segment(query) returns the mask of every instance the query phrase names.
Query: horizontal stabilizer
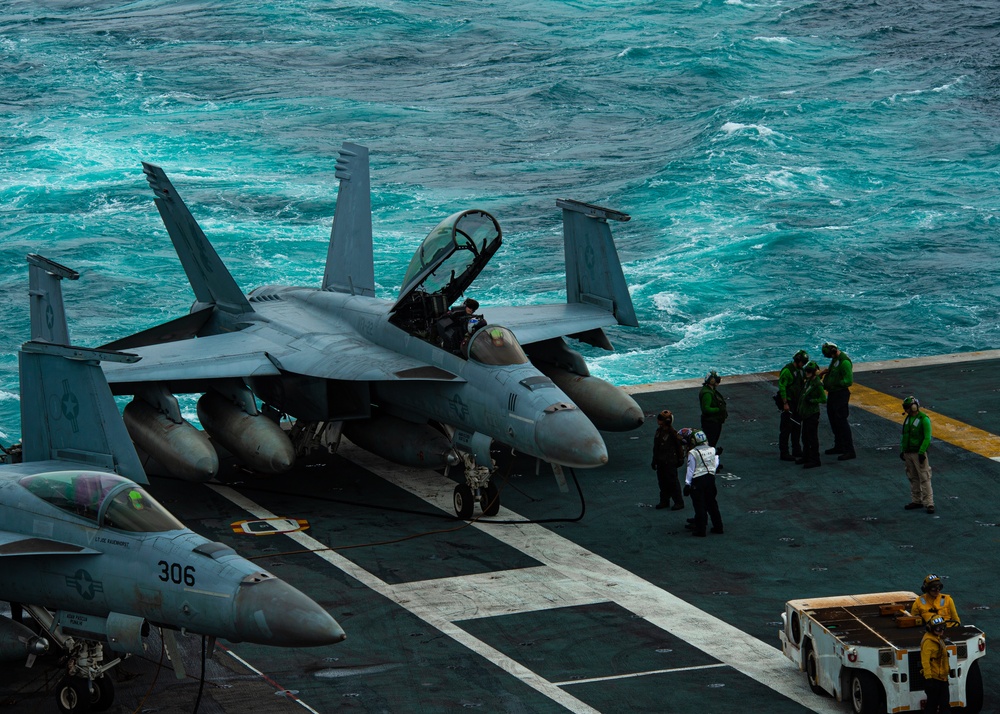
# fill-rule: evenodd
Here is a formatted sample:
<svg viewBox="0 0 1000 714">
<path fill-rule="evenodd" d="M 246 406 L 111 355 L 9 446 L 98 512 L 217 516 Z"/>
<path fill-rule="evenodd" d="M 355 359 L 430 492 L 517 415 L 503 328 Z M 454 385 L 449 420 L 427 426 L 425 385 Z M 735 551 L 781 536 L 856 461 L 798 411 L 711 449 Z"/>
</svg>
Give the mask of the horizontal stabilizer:
<svg viewBox="0 0 1000 714">
<path fill-rule="evenodd" d="M 559 199 L 556 205 L 563 209 L 564 240 L 568 302 L 590 304 L 612 313 L 619 325 L 634 326 L 638 324 L 615 244 L 607 220 L 624 222 L 631 219 L 627 214 L 578 201 Z"/>
<path fill-rule="evenodd" d="M 374 297 L 375 291 L 368 149 L 359 145 L 345 142 L 339 152 L 340 156 L 336 165 L 336 176 L 340 181 L 322 289 L 330 291 Z"/>
<path fill-rule="evenodd" d="M 143 162 L 144 173 L 155 195 L 155 203 L 199 303 L 214 304 L 221 310 L 235 314 L 252 313 L 253 309 L 212 246 L 189 210 L 174 188 L 161 167 Z"/>
</svg>

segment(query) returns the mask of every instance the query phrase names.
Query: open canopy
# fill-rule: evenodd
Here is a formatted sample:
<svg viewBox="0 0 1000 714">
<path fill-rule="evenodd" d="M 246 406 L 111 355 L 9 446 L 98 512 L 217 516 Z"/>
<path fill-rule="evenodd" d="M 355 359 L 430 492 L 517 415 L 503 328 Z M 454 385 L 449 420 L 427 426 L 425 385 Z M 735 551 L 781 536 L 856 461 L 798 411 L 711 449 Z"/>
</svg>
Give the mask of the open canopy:
<svg viewBox="0 0 1000 714">
<path fill-rule="evenodd" d="M 473 209 L 452 214 L 431 231 L 413 255 L 402 284 L 398 300 L 391 311 L 396 312 L 412 300 L 416 292 L 441 295 L 446 306 L 450 306 L 475 279 L 501 244 L 502 240 L 500 225 L 490 214 L 480 210 Z"/>
</svg>

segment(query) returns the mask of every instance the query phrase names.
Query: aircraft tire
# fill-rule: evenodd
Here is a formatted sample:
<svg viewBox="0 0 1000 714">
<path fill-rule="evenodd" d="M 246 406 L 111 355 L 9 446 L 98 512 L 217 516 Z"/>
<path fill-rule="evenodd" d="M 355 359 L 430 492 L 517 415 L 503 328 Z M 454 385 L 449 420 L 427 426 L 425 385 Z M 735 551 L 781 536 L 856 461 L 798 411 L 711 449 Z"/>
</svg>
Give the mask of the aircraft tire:
<svg viewBox="0 0 1000 714">
<path fill-rule="evenodd" d="M 498 487 L 491 480 L 485 488 L 481 489 L 481 508 L 485 516 L 494 516 L 498 514 L 500 507 L 500 495 Z"/>
<path fill-rule="evenodd" d="M 91 699 L 91 710 L 94 712 L 100 712 L 105 711 L 111 707 L 115 700 L 115 688 L 113 679 L 107 674 L 104 676 L 93 681 L 94 690 Z"/>
<path fill-rule="evenodd" d="M 466 484 L 457 484 L 454 491 L 453 501 L 456 514 L 460 519 L 467 520 L 471 518 L 474 510 L 475 502 L 471 488 Z"/>
<path fill-rule="evenodd" d="M 77 677 L 65 677 L 56 689 L 56 699 L 58 710 L 64 714 L 89 714 L 92 710 L 92 696 L 87 681 Z"/>
</svg>

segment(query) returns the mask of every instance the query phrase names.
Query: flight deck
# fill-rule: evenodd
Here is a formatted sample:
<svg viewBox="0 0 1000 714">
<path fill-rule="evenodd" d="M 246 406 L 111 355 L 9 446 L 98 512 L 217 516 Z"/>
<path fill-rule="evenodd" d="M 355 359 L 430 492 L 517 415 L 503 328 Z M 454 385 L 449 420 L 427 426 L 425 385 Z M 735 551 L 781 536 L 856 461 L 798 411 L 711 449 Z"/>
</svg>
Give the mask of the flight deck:
<svg viewBox="0 0 1000 714">
<path fill-rule="evenodd" d="M 964 622 L 991 634 L 1000 628 L 1000 574 L 996 555 L 1000 529 L 1000 390 L 992 376 L 1000 365 L 1000 351 L 856 365 L 850 417 L 858 459 L 842 462 L 826 456 L 820 469 L 807 469 L 778 459 L 774 374 L 722 377 L 729 413 L 720 441 L 725 469 L 717 478 L 725 534 L 693 539 L 684 526 L 692 511 L 655 510 L 659 492 L 650 461 L 655 418 L 636 431 L 603 434 L 610 454 L 607 467 L 567 474 L 564 482 L 530 459 L 501 459 L 502 508 L 497 516 L 466 522 L 453 518 L 454 479 L 434 471 L 396 466 L 347 443 L 327 460 L 275 478 L 228 470 L 218 482 L 202 484 L 152 477 L 149 491 L 189 528 L 235 549 L 311 597 L 336 618 L 348 636 L 341 644 L 299 651 L 220 641 L 202 676 L 201 637 L 181 636 L 183 663 L 170 662 L 152 635 L 146 657 L 132 657 L 111 671 L 119 691 L 111 712 L 193 712 L 242 712 L 434 712 L 467 710 L 489 712 L 848 712 L 849 705 L 811 693 L 804 675 L 782 655 L 778 632 L 786 600 L 918 588 L 928 572 L 940 575 Z M 935 426 L 931 457 L 936 514 L 904 510 L 910 491 L 898 453 L 903 397 L 916 394 Z M 51 690 L 61 678 L 57 656 L 40 658 L 31 669 L 11 666 L 0 672 L 0 712 L 56 712 Z M 677 427 L 698 426 L 698 380 L 628 389 L 649 417 L 669 407 Z M 1000 707 L 996 659 L 982 660 L 986 712 Z M 243 527 L 240 522 L 278 523 L 281 517 L 289 533 Z M 820 451 L 833 445 L 825 415 L 820 424 Z"/>
</svg>

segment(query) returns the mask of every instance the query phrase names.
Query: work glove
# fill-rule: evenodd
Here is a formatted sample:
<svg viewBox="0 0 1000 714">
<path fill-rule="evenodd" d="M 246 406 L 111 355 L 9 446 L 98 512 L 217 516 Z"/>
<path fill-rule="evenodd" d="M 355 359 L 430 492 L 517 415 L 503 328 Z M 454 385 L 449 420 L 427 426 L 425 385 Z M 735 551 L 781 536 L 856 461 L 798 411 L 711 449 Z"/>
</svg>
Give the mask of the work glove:
<svg viewBox="0 0 1000 714">
<path fill-rule="evenodd" d="M 899 455 L 900 460 L 901 460 L 905 461 L 905 457 L 903 452 L 900 452 Z"/>
<path fill-rule="evenodd" d="M 918 458 L 918 460 L 920 464 L 924 464 L 926 460 L 926 455 L 924 454 L 920 454 Z"/>
<path fill-rule="evenodd" d="M 682 492 L 684 496 L 689 497 L 691 492 L 691 486 L 686 484 L 683 488 Z"/>
</svg>

